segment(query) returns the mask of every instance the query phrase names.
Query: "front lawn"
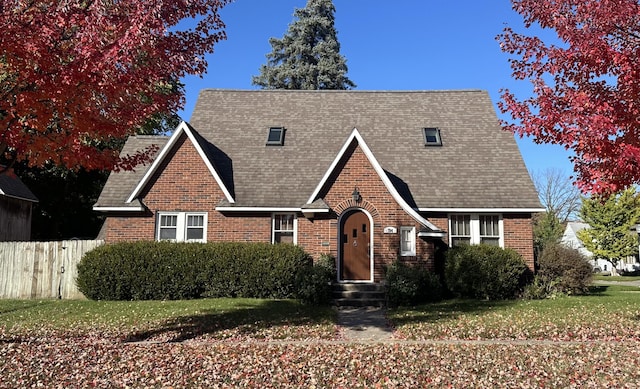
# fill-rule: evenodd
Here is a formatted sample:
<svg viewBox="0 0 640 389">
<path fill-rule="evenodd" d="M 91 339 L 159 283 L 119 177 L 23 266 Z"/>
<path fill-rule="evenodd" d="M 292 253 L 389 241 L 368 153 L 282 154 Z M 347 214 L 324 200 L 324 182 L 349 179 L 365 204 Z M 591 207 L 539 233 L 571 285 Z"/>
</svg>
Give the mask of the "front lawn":
<svg viewBox="0 0 640 389">
<path fill-rule="evenodd" d="M 14 336 L 81 336 L 91 333 L 110 338 L 114 337 L 128 341 L 181 341 L 193 339 L 303 339 L 312 338 L 329 339 L 335 336 L 335 311 L 328 307 L 311 307 L 289 300 L 233 299 L 227 298 L 172 301 L 100 301 L 78 300 L 0 300 L 0 334 Z"/>
<path fill-rule="evenodd" d="M 636 281 L 640 281 L 640 276 L 616 276 L 606 275 L 597 274 L 593 275 L 593 280 L 610 281 L 623 282 Z"/>
<path fill-rule="evenodd" d="M 492 387 L 497 388 L 584 387 L 637 387 L 640 377 L 640 288 L 613 286 L 596 286 L 588 296 L 558 298 L 553 300 L 496 302 L 457 300 L 389 311 L 389 317 L 397 329 L 398 339 L 388 343 L 351 343 L 342 341 L 336 329 L 336 314 L 332 308 L 304 306 L 292 301 L 241 299 L 213 299 L 182 301 L 102 302 L 90 301 L 30 301 L 0 300 L 0 388 L 34 387 L 103 388 L 119 387 L 152 388 L 297 388 L 301 387 L 346 388 Z"/>
<path fill-rule="evenodd" d="M 555 299 L 535 300 L 499 301 L 452 300 L 410 308 L 401 308 L 390 311 L 389 316 L 395 326 L 397 336 L 409 339 L 507 339 L 522 340 L 526 339 L 549 340 L 640 340 L 640 288 L 620 286 L 593 286 L 589 295 L 583 296 L 560 297 Z"/>
</svg>

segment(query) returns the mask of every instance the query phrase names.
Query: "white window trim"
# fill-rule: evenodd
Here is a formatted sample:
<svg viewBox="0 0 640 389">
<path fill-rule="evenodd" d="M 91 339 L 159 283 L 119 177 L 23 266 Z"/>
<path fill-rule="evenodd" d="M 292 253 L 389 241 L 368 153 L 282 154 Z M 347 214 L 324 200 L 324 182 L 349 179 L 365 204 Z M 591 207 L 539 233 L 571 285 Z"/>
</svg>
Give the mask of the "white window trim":
<svg viewBox="0 0 640 389">
<path fill-rule="evenodd" d="M 504 227 L 503 218 L 502 214 L 492 213 L 450 213 L 448 216 L 448 243 L 451 248 L 452 244 L 452 224 L 451 220 L 453 215 L 470 215 L 470 231 L 471 235 L 470 244 L 475 245 L 480 244 L 481 239 L 480 232 L 480 216 L 498 216 L 499 238 L 499 247 L 504 248 Z"/>
<path fill-rule="evenodd" d="M 293 245 L 297 245 L 298 222 L 297 213 L 281 212 L 272 213 L 271 220 L 271 243 L 274 244 L 276 243 L 275 238 L 275 233 L 277 232 L 275 229 L 275 221 L 276 215 L 289 215 L 293 216 Z"/>
<path fill-rule="evenodd" d="M 161 239 L 164 240 L 179 242 L 199 242 L 206 243 L 207 239 L 207 234 L 208 214 L 205 212 L 165 212 L 159 211 L 156 215 L 156 240 L 160 242 L 161 216 L 177 216 L 176 235 L 176 239 Z M 187 224 L 186 226 L 188 216 L 203 216 L 203 239 L 196 239 L 186 240 Z"/>
<path fill-rule="evenodd" d="M 401 226 L 400 229 L 400 255 L 403 256 L 416 256 L 416 230 L 415 226 Z M 408 231 L 410 232 L 411 242 L 411 250 L 405 251 L 403 251 L 402 246 L 403 233 L 404 231 Z"/>
</svg>

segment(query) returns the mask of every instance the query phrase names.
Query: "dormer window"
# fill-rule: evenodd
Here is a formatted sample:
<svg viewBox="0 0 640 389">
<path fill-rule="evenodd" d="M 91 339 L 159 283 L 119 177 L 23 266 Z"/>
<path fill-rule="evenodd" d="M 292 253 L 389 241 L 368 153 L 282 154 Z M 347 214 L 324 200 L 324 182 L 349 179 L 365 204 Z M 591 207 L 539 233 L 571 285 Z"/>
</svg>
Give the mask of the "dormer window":
<svg viewBox="0 0 640 389">
<path fill-rule="evenodd" d="M 423 134 L 425 146 L 442 146 L 442 142 L 440 134 L 440 130 L 437 128 L 423 128 Z"/>
<path fill-rule="evenodd" d="M 269 130 L 266 145 L 270 146 L 273 145 L 282 146 L 284 143 L 284 137 L 285 129 L 282 127 L 270 127 Z"/>
</svg>

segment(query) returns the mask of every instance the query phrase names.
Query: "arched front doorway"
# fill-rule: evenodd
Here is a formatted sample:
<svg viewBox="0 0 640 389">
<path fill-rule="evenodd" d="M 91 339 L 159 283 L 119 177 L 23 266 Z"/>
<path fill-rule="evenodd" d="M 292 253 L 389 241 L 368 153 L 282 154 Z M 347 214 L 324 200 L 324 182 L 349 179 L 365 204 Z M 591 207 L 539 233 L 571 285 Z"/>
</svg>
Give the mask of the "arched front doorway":
<svg viewBox="0 0 640 389">
<path fill-rule="evenodd" d="M 341 218 L 340 227 L 341 256 L 340 265 L 340 281 L 372 281 L 372 257 L 371 252 L 372 244 L 371 240 L 372 234 L 371 225 L 371 221 L 368 215 L 361 210 L 356 210 L 345 213 Z"/>
</svg>

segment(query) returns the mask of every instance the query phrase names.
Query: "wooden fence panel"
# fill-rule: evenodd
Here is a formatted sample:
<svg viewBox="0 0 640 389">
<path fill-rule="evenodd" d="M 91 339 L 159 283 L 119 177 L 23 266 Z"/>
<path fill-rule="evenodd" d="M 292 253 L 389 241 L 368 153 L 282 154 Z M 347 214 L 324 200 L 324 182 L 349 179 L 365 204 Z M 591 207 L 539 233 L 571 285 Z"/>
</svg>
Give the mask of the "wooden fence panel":
<svg viewBox="0 0 640 389">
<path fill-rule="evenodd" d="M 78 290 L 76 285 L 77 265 L 85 253 L 103 244 L 103 240 L 69 240 L 71 241 L 47 242 L 0 242 L 0 298 L 16 298 L 20 299 L 41 298 L 79 299 L 84 297 Z"/>
</svg>

